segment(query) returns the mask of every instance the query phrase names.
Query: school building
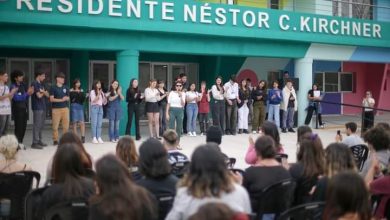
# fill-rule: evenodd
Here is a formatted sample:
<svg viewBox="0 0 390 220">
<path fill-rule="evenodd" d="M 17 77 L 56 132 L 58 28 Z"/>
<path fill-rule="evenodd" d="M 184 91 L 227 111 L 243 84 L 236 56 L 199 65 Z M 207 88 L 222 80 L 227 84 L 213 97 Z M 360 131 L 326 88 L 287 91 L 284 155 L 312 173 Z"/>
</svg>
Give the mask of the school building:
<svg viewBox="0 0 390 220">
<path fill-rule="evenodd" d="M 132 78 L 139 78 L 141 88 L 145 88 L 151 78 L 165 80 L 169 89 L 175 77 L 181 73 L 187 73 L 190 82 L 207 81 L 209 87 L 213 84 L 216 76 L 221 74 L 226 81 L 231 74 L 237 74 L 239 79 L 250 78 L 254 86 L 261 78 L 270 81 L 279 79 L 284 71 L 289 71 L 291 77 L 299 81 L 298 96 L 299 105 L 298 114 L 299 125 L 303 123 L 307 101 L 307 92 L 315 81 L 326 94 L 324 99 L 328 101 L 360 105 L 366 90 L 371 90 L 379 108 L 390 109 L 388 98 L 390 94 L 390 44 L 390 1 L 386 0 L 206 0 L 199 1 L 191 0 L 175 1 L 171 0 L 0 0 L 0 67 L 9 73 L 18 68 L 26 73 L 26 81 L 30 84 L 37 69 L 44 69 L 47 74 L 47 85 L 53 84 L 55 73 L 62 72 L 66 74 L 68 83 L 77 78 L 81 78 L 83 90 L 89 90 L 93 81 L 98 79 L 108 86 L 111 80 L 118 79 L 125 91 Z M 360 109 L 324 104 L 322 114 L 357 114 Z M 120 124 L 122 133 L 127 120 L 126 113 Z M 122 106 L 126 110 L 126 102 Z"/>
</svg>

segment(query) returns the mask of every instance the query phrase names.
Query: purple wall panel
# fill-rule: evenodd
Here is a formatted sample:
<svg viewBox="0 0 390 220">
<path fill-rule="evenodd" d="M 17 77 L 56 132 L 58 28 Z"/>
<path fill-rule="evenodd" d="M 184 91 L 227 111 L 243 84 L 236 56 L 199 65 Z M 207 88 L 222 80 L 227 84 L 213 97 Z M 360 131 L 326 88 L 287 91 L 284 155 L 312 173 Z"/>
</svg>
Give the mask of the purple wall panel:
<svg viewBox="0 0 390 220">
<path fill-rule="evenodd" d="M 322 106 L 322 114 L 341 114 L 341 105 L 339 105 L 323 103 Z M 323 99 L 323 101 L 325 101 L 337 103 L 341 103 L 341 93 L 326 93 Z"/>
</svg>

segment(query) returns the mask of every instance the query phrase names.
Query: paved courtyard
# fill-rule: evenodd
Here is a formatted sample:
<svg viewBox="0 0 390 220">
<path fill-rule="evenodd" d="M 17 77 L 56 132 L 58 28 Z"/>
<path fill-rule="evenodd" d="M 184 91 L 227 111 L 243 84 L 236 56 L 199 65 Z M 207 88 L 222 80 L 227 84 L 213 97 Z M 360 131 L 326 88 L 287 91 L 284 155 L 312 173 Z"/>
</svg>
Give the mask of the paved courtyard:
<svg viewBox="0 0 390 220">
<path fill-rule="evenodd" d="M 18 159 L 23 162 L 29 165 L 41 174 L 42 178 L 41 185 L 46 179 L 46 170 L 47 164 L 54 154 L 56 149 L 56 147 L 52 145 L 51 130 L 48 126 L 44 131 L 44 141 L 50 145 L 42 150 L 31 149 L 29 145 L 30 145 L 32 137 L 32 131 L 29 127 L 26 133 L 26 137 L 24 143 L 27 144 L 27 150 L 21 150 L 18 154 Z M 248 147 L 248 139 L 251 135 L 255 138 L 259 135 L 245 134 L 232 136 L 223 136 L 221 147 L 222 151 L 229 156 L 237 158 L 237 162 L 235 167 L 243 169 L 249 166 L 244 161 L 245 154 Z M 105 154 L 114 153 L 116 144 L 110 142 L 106 142 L 103 144 L 92 144 L 89 133 L 89 129 L 87 129 L 87 139 L 85 145 L 86 149 L 95 161 Z M 289 156 L 289 162 L 296 162 L 296 153 L 297 149 L 296 142 L 296 133 L 289 133 L 285 134 L 281 133 L 281 142 L 284 146 L 286 152 Z M 189 156 L 190 156 L 196 147 L 205 143 L 205 136 L 192 137 L 186 136 L 181 139 L 182 152 Z M 334 137 L 338 128 L 327 128 L 323 129 L 319 129 L 314 131 L 319 134 L 325 146 L 334 141 Z M 140 141 L 136 141 L 137 148 L 147 137 L 147 126 L 141 126 L 141 133 L 143 137 Z M 103 130 L 103 140 L 108 140 L 107 128 L 106 126 Z"/>
</svg>

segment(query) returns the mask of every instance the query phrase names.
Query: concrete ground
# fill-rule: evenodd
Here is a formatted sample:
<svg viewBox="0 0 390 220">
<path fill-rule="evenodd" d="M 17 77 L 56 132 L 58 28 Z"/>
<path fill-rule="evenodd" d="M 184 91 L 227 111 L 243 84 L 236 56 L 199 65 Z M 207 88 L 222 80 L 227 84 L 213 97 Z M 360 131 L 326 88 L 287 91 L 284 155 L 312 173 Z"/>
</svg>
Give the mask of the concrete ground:
<svg viewBox="0 0 390 220">
<path fill-rule="evenodd" d="M 32 130 L 28 128 L 24 142 L 28 150 L 23 150 L 19 151 L 18 156 L 19 160 L 29 165 L 36 171 L 40 172 L 42 180 L 41 185 L 46 179 L 46 169 L 48 162 L 55 153 L 56 147 L 52 145 L 51 130 L 48 126 L 44 131 L 44 142 L 50 145 L 42 150 L 31 149 L 30 147 L 32 138 Z M 238 158 L 235 167 L 243 169 L 249 166 L 243 161 L 248 147 L 248 138 L 252 135 L 255 139 L 258 135 L 240 134 L 242 135 L 230 136 L 223 136 L 221 147 L 222 151 L 230 157 Z M 95 161 L 104 155 L 115 152 L 116 143 L 106 142 L 103 144 L 92 144 L 91 141 L 89 128 L 87 131 L 87 139 L 85 145 L 87 151 Z M 297 149 L 296 142 L 296 133 L 289 133 L 285 134 L 281 133 L 281 143 L 284 145 L 285 151 L 289 156 L 289 162 L 295 162 Z M 198 136 L 195 137 L 184 136 L 181 140 L 182 152 L 190 157 L 196 147 L 205 143 L 205 136 Z M 330 143 L 334 141 L 336 130 L 341 128 L 326 128 L 314 130 L 321 138 L 325 147 Z M 142 139 L 136 142 L 137 148 L 148 136 L 147 128 L 144 124 L 141 128 Z M 108 129 L 106 124 L 103 129 L 103 140 L 108 140 Z"/>
</svg>

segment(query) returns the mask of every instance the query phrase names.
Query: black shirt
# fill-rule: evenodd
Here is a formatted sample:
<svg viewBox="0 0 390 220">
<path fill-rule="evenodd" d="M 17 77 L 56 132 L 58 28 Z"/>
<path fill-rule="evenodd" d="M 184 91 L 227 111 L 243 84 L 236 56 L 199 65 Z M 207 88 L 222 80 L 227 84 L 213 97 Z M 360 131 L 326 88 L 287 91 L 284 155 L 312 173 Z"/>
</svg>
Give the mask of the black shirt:
<svg viewBox="0 0 390 220">
<path fill-rule="evenodd" d="M 69 90 L 67 86 L 63 85 L 60 87 L 59 87 L 56 85 L 55 85 L 51 87 L 50 92 L 50 96 L 54 96 L 55 99 L 61 99 L 66 96 L 69 96 Z M 68 101 L 65 101 L 61 102 L 52 102 L 52 108 L 63 108 L 68 107 Z"/>
<path fill-rule="evenodd" d="M 159 105 L 163 105 L 167 103 L 167 96 L 164 97 L 164 98 L 159 101 L 158 102 Z M 166 93 L 163 93 L 159 90 L 161 89 L 158 89 L 160 97 L 161 96 L 162 96 L 167 93 L 166 89 L 164 87 L 164 92 Z"/>
<path fill-rule="evenodd" d="M 41 98 L 38 97 L 36 93 L 40 92 L 40 90 L 45 90 L 45 88 L 43 84 L 37 81 L 34 81 L 32 84 L 32 85 L 34 88 L 34 92 L 31 97 L 32 109 L 33 110 L 41 110 L 45 111 L 46 109 L 46 96 L 42 96 Z"/>
<path fill-rule="evenodd" d="M 292 177 L 296 182 L 296 186 L 294 198 L 294 205 L 299 205 L 301 204 L 310 202 L 312 199 L 312 195 L 310 195 L 310 193 L 312 189 L 317 183 L 318 179 L 318 175 L 312 176 L 314 177 L 309 177 L 303 176 L 304 171 L 304 167 L 302 163 L 298 162 L 298 163 L 294 164 L 290 167 L 289 171 Z"/>
<path fill-rule="evenodd" d="M 292 93 L 290 93 L 289 101 L 288 102 L 288 106 L 286 107 L 290 108 L 294 108 L 295 106 L 295 98 L 294 97 Z M 294 99 L 292 99 L 293 97 Z"/>
<path fill-rule="evenodd" d="M 261 89 L 256 88 L 252 90 L 251 97 L 254 101 L 254 103 L 259 102 L 263 102 L 265 105 L 267 101 L 267 95 L 266 91 Z M 260 99 L 257 98 L 259 97 Z"/>
<path fill-rule="evenodd" d="M 126 97 L 126 102 L 128 102 L 128 104 L 138 104 L 142 102 L 141 95 L 141 90 L 137 89 L 129 88 L 128 90 L 127 88 Z"/>
<path fill-rule="evenodd" d="M 71 90 L 69 94 L 70 96 L 70 101 L 71 103 L 75 103 L 78 104 L 83 105 L 86 98 L 85 93 L 84 94 L 83 90 L 79 91 L 72 90 L 72 92 Z"/>
</svg>

